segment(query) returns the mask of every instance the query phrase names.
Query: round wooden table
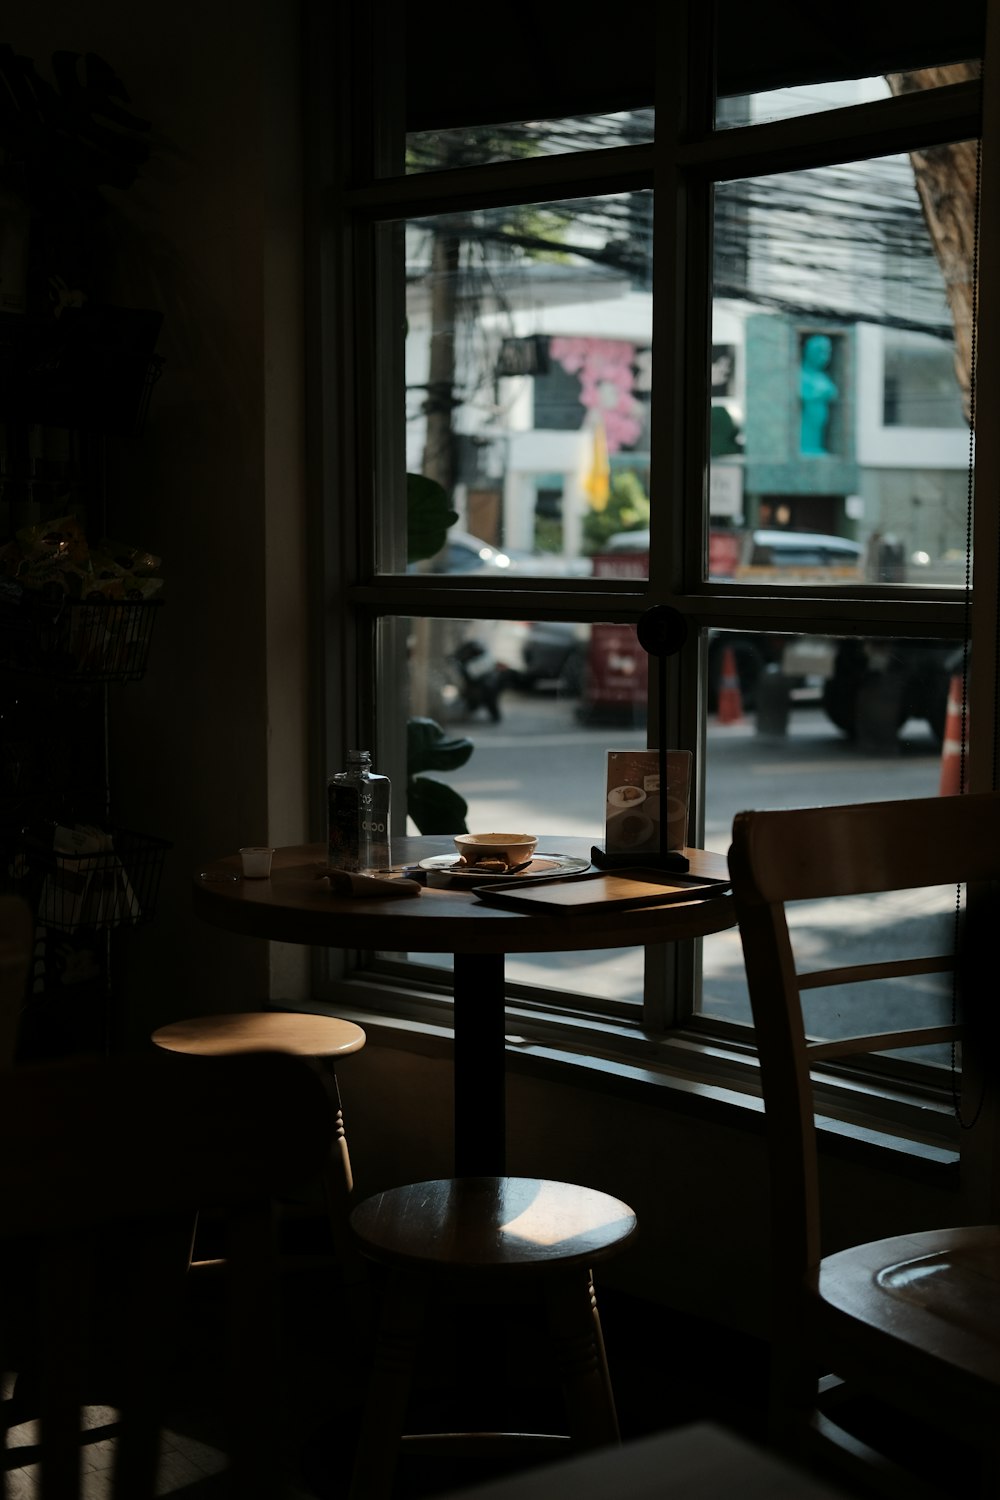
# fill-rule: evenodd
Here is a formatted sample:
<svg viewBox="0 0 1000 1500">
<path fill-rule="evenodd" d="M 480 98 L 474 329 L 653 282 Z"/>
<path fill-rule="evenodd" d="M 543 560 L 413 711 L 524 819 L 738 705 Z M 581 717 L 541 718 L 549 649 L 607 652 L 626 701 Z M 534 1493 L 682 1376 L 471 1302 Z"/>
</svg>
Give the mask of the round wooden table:
<svg viewBox="0 0 1000 1500">
<path fill-rule="evenodd" d="M 736 920 L 731 896 L 601 912 L 518 912 L 480 902 L 467 887 L 426 888 L 415 898 L 363 899 L 334 896 L 322 878 L 326 871 L 326 847 L 319 844 L 276 848 L 268 879 L 242 879 L 238 853 L 201 865 L 193 880 L 195 912 L 212 924 L 249 937 L 326 947 L 453 954 L 455 1174 L 499 1177 L 505 1173 L 505 1007 L 504 954 L 592 950 L 663 943 L 698 938 L 733 927 Z M 431 855 L 455 853 L 451 837 L 393 838 L 393 865 L 414 864 Z M 687 848 L 691 875 L 728 880 L 728 867 L 725 855 Z M 592 842 L 581 838 L 540 837 L 538 851 L 589 858 Z"/>
</svg>

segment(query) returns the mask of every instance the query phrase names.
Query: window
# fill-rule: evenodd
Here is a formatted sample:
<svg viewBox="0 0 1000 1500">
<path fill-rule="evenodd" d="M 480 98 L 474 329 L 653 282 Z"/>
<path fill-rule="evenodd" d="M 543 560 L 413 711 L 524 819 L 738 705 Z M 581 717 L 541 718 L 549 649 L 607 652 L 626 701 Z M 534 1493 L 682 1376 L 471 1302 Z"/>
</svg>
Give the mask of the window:
<svg viewBox="0 0 1000 1500">
<path fill-rule="evenodd" d="M 954 350 L 949 341 L 934 340 L 896 330 L 885 338 L 883 403 L 883 421 L 886 426 L 918 428 L 963 428 L 967 426 L 962 409 L 961 396 L 955 377 Z"/>
<path fill-rule="evenodd" d="M 725 852 L 733 812 L 765 795 L 771 805 L 926 794 L 937 789 L 949 691 L 968 663 L 967 533 L 974 195 L 947 227 L 927 217 L 935 173 L 975 183 L 980 115 L 978 69 L 965 31 L 881 39 L 852 80 L 836 80 L 833 58 L 778 61 L 766 76 L 796 86 L 792 101 L 740 71 L 729 48 L 719 51 L 719 102 L 695 97 L 675 139 L 677 84 L 669 60 L 648 85 L 631 73 L 622 99 L 600 98 L 608 69 L 590 63 L 594 100 L 570 98 L 552 74 L 528 104 L 513 83 L 502 126 L 500 107 L 461 84 L 435 98 L 436 66 L 414 21 L 396 56 L 413 87 L 372 97 L 370 120 L 338 196 L 331 259 L 343 275 L 337 345 L 326 348 L 338 385 L 340 483 L 329 507 L 337 643 L 330 678 L 331 755 L 346 745 L 344 724 L 362 726 L 397 788 L 393 816 L 402 819 L 406 720 L 427 715 L 473 742 L 472 755 L 447 780 L 468 804 L 470 825 L 509 823 L 600 838 L 604 753 L 668 739 L 695 754 L 692 839 Z M 521 1013 L 557 1030 L 565 1014 L 641 1047 L 676 1036 L 751 1046 L 733 933 L 690 952 L 510 960 L 507 979 Z M 648 664 L 634 633 L 642 609 L 665 600 L 687 615 L 690 640 L 671 671 L 665 731 L 649 706 Z M 438 481 L 459 516 L 451 543 L 431 559 L 407 559 L 407 474 Z M 448 960 L 364 955 L 365 970 L 423 990 Z M 995 505 L 995 490 L 978 498 L 977 525 Z M 469 683 L 470 650 L 490 682 Z M 901 450 L 893 429 L 916 429 Z M 704 41 L 692 6 L 693 48 Z"/>
</svg>

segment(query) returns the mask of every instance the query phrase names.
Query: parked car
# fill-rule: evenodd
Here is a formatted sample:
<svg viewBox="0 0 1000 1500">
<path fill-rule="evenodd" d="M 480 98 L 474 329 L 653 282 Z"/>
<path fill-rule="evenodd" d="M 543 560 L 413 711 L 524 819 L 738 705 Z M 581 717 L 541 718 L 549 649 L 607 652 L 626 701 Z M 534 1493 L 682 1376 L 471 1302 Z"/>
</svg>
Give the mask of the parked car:
<svg viewBox="0 0 1000 1500">
<path fill-rule="evenodd" d="M 709 712 L 715 712 L 725 650 L 732 649 L 744 707 L 751 712 L 756 708 L 758 678 L 765 668 L 779 669 L 797 694 L 821 700 L 824 682 L 835 670 L 837 642 L 781 635 L 713 630 L 709 632 L 707 697 Z M 737 582 L 787 585 L 797 583 L 858 583 L 863 581 L 864 549 L 859 542 L 831 534 L 764 528 L 746 533 L 733 576 Z"/>
<path fill-rule="evenodd" d="M 530 690 L 550 685 L 566 696 L 577 697 L 583 690 L 590 631 L 587 624 L 567 622 L 535 621 L 527 624 L 523 642 L 519 676 L 522 684 Z"/>
<path fill-rule="evenodd" d="M 909 718 L 924 720 L 938 743 L 943 739 L 954 644 L 932 639 L 843 638 L 733 635 L 717 632 L 711 651 L 733 643 L 744 700 L 752 706 L 757 680 L 763 667 L 774 664 L 793 687 L 803 685 L 802 672 L 811 669 L 811 678 L 829 720 L 846 735 L 890 740 Z M 737 577 L 747 582 L 860 582 L 865 580 L 865 548 L 849 539 L 813 533 L 768 530 L 751 533 Z M 882 581 L 903 582 L 908 574 L 902 548 L 896 545 L 897 565 L 887 573 L 883 546 L 877 566 Z M 921 553 L 910 558 L 911 568 L 928 567 L 923 579 L 930 582 L 930 563 L 924 564 Z"/>
<path fill-rule="evenodd" d="M 447 534 L 445 546 L 435 559 L 431 559 L 425 571 L 431 572 L 472 574 L 485 571 L 498 572 L 508 572 L 514 564 L 510 554 L 474 535 L 452 527 Z M 422 571 L 421 564 L 411 563 L 408 572 Z"/>
<path fill-rule="evenodd" d="M 830 582 L 836 580 L 860 582 L 863 576 L 864 548 L 859 542 L 833 535 L 776 529 L 760 529 L 750 532 L 744 542 L 741 559 L 735 570 L 735 577 L 744 582 L 771 581 L 785 583 L 800 581 Z"/>
<path fill-rule="evenodd" d="M 944 731 L 953 646 L 939 641 L 832 639 L 820 637 L 713 629 L 708 637 L 707 706 L 714 713 L 726 651 L 732 650 L 745 710 L 754 711 L 761 671 L 780 672 L 795 698 L 820 701 L 831 722 L 849 736 L 859 733 L 859 705 L 894 702 L 898 729 L 909 718 L 924 719 L 939 741 Z M 645 708 L 649 664 L 631 629 L 619 625 L 586 626 L 541 621 L 528 627 L 524 643 L 524 680 L 531 684 L 552 683 L 579 697 L 578 715 L 583 720 L 607 713 L 641 714 Z M 865 548 L 851 539 L 820 533 L 757 529 L 746 533 L 718 532 L 712 563 L 713 575 L 751 583 L 854 583 L 864 581 Z M 614 535 L 595 562 L 595 575 L 647 577 L 649 532 L 645 530 Z"/>
</svg>

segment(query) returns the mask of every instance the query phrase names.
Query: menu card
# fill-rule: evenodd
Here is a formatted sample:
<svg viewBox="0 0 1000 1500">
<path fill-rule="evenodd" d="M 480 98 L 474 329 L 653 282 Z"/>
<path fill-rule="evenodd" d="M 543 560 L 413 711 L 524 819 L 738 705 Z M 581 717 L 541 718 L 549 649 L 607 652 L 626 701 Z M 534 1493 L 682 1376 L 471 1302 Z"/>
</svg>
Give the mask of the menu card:
<svg viewBox="0 0 1000 1500">
<path fill-rule="evenodd" d="M 666 790 L 660 791 L 659 751 L 654 750 L 613 750 L 608 752 L 606 794 L 606 852 L 641 855 L 661 849 L 661 819 L 665 819 L 667 836 L 665 848 L 673 851 L 685 847 L 687 838 L 692 756 L 690 751 L 669 750 L 666 756 Z"/>
<path fill-rule="evenodd" d="M 476 887 L 475 894 L 479 900 L 529 913 L 562 912 L 596 914 L 620 908 L 660 906 L 670 903 L 698 901 L 724 894 L 729 888 L 728 881 L 680 875 L 670 876 L 639 868 L 618 873 L 598 873 L 532 881 L 522 886 L 487 884 Z"/>
</svg>

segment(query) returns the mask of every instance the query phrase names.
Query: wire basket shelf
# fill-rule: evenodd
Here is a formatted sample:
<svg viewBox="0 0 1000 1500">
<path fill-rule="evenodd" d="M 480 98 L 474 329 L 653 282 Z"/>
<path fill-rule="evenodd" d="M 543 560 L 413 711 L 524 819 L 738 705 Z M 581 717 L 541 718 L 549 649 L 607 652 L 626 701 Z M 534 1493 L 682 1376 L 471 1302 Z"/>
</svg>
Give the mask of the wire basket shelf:
<svg viewBox="0 0 1000 1500">
<path fill-rule="evenodd" d="M 157 612 L 165 601 L 158 599 L 118 600 L 103 598 L 80 600 L 62 598 L 55 603 L 25 595 L 17 603 L 4 602 L 0 608 L 0 666 L 7 671 L 63 680 L 102 682 L 139 680 L 145 674 Z"/>
<path fill-rule="evenodd" d="M 24 895 L 34 909 L 37 925 L 67 934 L 142 925 L 151 921 L 155 913 L 166 853 L 172 847 L 168 840 L 120 829 L 109 837 L 109 848 L 71 856 L 26 836 L 12 862 L 10 888 Z"/>
</svg>

